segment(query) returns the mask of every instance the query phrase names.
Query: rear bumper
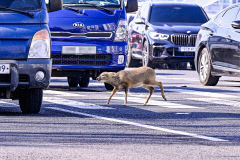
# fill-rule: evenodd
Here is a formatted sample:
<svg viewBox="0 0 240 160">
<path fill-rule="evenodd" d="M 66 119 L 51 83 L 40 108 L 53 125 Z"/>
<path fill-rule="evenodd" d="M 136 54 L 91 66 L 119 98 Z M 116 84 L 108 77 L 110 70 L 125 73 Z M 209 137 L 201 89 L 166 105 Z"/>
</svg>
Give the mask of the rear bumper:
<svg viewBox="0 0 240 160">
<path fill-rule="evenodd" d="M 1 65 L 2 64 L 10 64 L 10 74 L 0 74 L 0 88 L 4 88 L 8 90 L 13 91 L 17 89 L 15 88 L 42 88 L 44 89 L 48 87 L 50 82 L 51 71 L 52 65 L 52 61 L 49 59 L 30 59 L 28 60 L 0 60 Z M 42 71 L 45 75 L 44 79 L 40 81 L 35 80 L 35 76 L 38 71 Z"/>
</svg>

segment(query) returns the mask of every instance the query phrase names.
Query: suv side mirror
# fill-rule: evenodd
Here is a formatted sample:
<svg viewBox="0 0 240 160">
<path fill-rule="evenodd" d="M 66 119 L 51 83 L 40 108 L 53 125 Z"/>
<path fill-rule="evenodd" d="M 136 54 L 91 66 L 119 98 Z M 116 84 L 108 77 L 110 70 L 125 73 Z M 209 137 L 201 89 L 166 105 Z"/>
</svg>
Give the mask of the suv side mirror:
<svg viewBox="0 0 240 160">
<path fill-rule="evenodd" d="M 48 10 L 48 12 L 52 12 L 57 11 L 62 9 L 62 0 L 48 0 L 47 6 Z"/>
<path fill-rule="evenodd" d="M 140 18 L 138 18 L 135 20 L 135 24 L 145 24 L 144 20 Z"/>
<path fill-rule="evenodd" d="M 132 12 L 136 12 L 138 9 L 138 1 L 136 0 L 127 0 L 127 2 L 126 9 L 127 13 Z"/>
<path fill-rule="evenodd" d="M 231 24 L 232 26 L 232 27 L 236 29 L 240 29 L 240 21 L 235 21 Z"/>
</svg>

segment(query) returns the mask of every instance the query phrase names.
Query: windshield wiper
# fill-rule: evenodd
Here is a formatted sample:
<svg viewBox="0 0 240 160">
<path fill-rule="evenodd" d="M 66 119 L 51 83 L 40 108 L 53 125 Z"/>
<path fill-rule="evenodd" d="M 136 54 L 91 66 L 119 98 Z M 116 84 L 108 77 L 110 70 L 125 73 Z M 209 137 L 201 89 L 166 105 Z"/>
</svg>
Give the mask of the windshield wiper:
<svg viewBox="0 0 240 160">
<path fill-rule="evenodd" d="M 104 7 L 96 5 L 92 3 L 84 2 L 79 2 L 81 3 L 76 3 L 73 5 L 75 6 L 75 4 L 78 5 L 76 4 L 81 4 L 79 5 L 83 4 L 88 5 L 97 9 L 99 9 L 105 11 L 106 13 L 113 14 L 114 12 Z"/>
<path fill-rule="evenodd" d="M 73 11 L 78 13 L 82 14 L 82 11 L 79 10 L 72 7 L 70 7 L 65 5 L 62 7 Z"/>
<path fill-rule="evenodd" d="M 10 8 L 6 7 L 0 6 L 0 9 L 3 9 L 15 12 L 26 15 L 32 18 L 34 17 L 34 13 L 33 15 L 32 13 L 23 11 Z"/>
</svg>

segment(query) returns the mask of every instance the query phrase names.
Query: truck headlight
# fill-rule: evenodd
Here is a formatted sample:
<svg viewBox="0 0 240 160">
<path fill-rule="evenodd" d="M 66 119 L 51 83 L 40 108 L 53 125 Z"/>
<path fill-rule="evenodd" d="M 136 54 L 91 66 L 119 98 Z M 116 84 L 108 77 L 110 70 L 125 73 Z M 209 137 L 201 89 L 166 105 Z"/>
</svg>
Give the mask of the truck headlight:
<svg viewBox="0 0 240 160">
<path fill-rule="evenodd" d="M 127 42 L 128 38 L 127 25 L 127 21 L 125 20 L 120 20 L 118 26 L 115 36 L 115 37 L 114 41 L 117 42 Z"/>
<path fill-rule="evenodd" d="M 169 36 L 168 34 L 164 34 L 155 32 L 149 32 L 149 35 L 152 39 L 157 40 L 157 39 L 162 40 L 168 40 Z"/>
<path fill-rule="evenodd" d="M 35 33 L 35 35 L 33 37 L 30 48 L 28 58 L 50 58 L 50 38 L 49 33 L 46 29 L 42 29 L 44 30 L 41 30 Z"/>
</svg>

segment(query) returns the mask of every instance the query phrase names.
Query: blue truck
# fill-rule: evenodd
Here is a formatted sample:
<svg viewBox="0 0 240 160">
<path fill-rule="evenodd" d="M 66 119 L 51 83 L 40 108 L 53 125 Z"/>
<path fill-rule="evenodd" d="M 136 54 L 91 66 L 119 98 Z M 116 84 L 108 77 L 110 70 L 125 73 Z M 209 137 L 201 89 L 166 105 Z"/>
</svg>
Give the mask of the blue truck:
<svg viewBox="0 0 240 160">
<path fill-rule="evenodd" d="M 52 43 L 52 60 L 53 58 L 52 73 L 52 77 L 67 77 L 68 81 L 69 87 L 88 87 L 90 78 L 95 79 L 101 73 L 105 71 L 111 71 L 116 72 L 124 69 L 125 68 L 127 52 L 128 49 L 127 44 L 128 37 L 127 32 L 127 19 L 126 12 L 134 12 L 137 10 L 138 6 L 137 0 L 128 0 L 126 3 L 122 0 L 63 0 L 63 9 L 58 11 L 49 13 L 49 25 L 51 33 Z M 106 89 L 112 89 L 112 86 L 105 84 Z"/>
<path fill-rule="evenodd" d="M 43 94 L 43 89 L 47 88 L 49 84 L 51 74 L 52 62 L 50 55 L 50 37 L 48 23 L 48 11 L 45 0 L 1 0 L 0 3 L 0 98 L 5 99 L 19 99 L 20 108 L 23 113 L 38 113 L 41 107 Z M 62 6 L 60 4 L 57 0 L 50 0 L 48 5 L 49 11 L 53 11 L 60 10 Z"/>
</svg>

